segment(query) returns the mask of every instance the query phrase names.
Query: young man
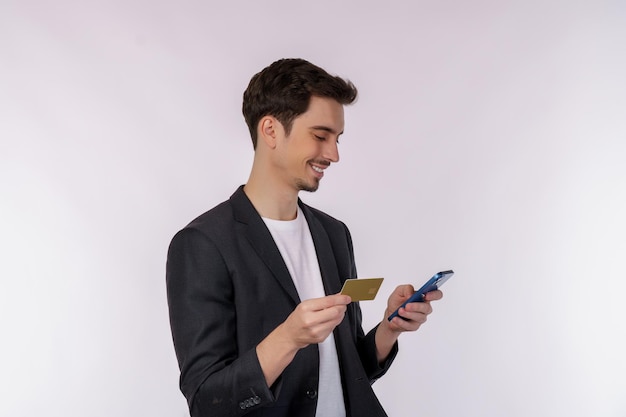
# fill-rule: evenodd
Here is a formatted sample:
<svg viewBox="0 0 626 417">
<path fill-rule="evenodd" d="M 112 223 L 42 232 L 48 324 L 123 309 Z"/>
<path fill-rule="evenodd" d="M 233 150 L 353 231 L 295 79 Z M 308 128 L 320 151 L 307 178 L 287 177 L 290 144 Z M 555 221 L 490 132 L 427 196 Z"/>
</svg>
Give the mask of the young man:
<svg viewBox="0 0 626 417">
<path fill-rule="evenodd" d="M 339 162 L 338 141 L 344 129 L 344 106 L 356 100 L 357 90 L 352 84 L 304 60 L 286 59 L 275 62 L 253 77 L 244 95 L 243 112 L 251 133 L 255 154 L 249 180 L 226 201 L 194 220 L 174 237 L 169 248 L 167 266 L 167 290 L 172 332 L 181 373 L 180 386 L 187 399 L 192 416 L 269 416 L 302 417 L 386 416 L 371 387 L 372 383 L 387 371 L 397 352 L 397 339 L 402 332 L 417 330 L 431 312 L 430 301 L 440 299 L 442 295 L 439 291 L 428 293 L 425 303 L 410 303 L 390 323 L 386 318 L 414 292 L 412 285 L 401 285 L 392 293 L 380 324 L 366 334 L 361 328 L 361 308 L 347 296 L 339 294 L 343 281 L 357 276 L 350 233 L 343 223 L 303 203 L 298 196 L 301 190 L 316 191 L 330 164 Z"/>
</svg>

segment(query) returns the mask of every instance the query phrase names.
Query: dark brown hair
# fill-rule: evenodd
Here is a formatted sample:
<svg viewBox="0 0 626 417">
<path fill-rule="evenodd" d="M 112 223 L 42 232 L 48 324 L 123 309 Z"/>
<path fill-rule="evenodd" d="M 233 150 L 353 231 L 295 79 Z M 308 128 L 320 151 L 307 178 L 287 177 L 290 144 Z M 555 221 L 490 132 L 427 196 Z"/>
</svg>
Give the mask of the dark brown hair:
<svg viewBox="0 0 626 417">
<path fill-rule="evenodd" d="M 250 82 L 243 95 L 243 102 L 242 111 L 250 132 L 254 148 L 257 143 L 257 126 L 262 117 L 269 115 L 275 116 L 285 128 L 286 134 L 290 133 L 293 121 L 297 116 L 306 112 L 308 108 L 311 96 L 331 98 L 343 105 L 351 104 L 355 101 L 358 93 L 356 88 L 350 81 L 328 74 L 325 70 L 302 59 L 282 59 L 273 63 L 252 77 Z"/>
</svg>

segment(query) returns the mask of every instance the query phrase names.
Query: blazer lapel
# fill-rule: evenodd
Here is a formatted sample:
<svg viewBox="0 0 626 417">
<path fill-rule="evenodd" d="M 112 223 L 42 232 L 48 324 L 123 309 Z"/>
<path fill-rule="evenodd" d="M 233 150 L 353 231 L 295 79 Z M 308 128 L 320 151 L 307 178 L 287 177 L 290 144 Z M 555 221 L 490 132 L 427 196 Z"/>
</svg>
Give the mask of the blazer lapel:
<svg viewBox="0 0 626 417">
<path fill-rule="evenodd" d="M 386 416 L 376 398 L 372 393 L 369 380 L 359 359 L 360 356 L 356 346 L 356 336 L 353 332 L 352 325 L 347 313 L 343 321 L 333 330 L 342 374 L 342 378 L 347 409 L 347 416 L 362 416 L 367 415 Z M 308 207 L 300 202 L 301 207 L 307 219 L 316 250 L 326 294 L 335 294 L 340 292 L 343 280 L 349 277 L 340 277 L 330 238 L 323 226 Z"/>
<path fill-rule="evenodd" d="M 246 237 L 258 255 L 266 265 L 283 288 L 293 300 L 295 304 L 299 304 L 300 300 L 296 289 L 292 279 L 281 255 L 270 233 L 262 219 L 244 192 L 242 185 L 230 198 L 235 220 L 244 225 Z"/>
<path fill-rule="evenodd" d="M 310 209 L 299 200 L 299 204 L 307 220 L 314 244 L 322 278 L 326 294 L 330 295 L 338 293 L 341 289 L 341 279 L 340 279 L 336 261 L 330 240 L 324 228 L 317 218 L 313 214 Z"/>
</svg>

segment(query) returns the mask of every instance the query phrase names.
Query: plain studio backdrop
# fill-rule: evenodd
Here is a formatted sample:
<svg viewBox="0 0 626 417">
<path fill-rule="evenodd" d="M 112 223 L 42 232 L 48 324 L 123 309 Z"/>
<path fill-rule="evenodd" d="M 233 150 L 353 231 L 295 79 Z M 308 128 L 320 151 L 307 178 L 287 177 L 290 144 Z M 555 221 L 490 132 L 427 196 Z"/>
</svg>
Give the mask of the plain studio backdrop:
<svg viewBox="0 0 626 417">
<path fill-rule="evenodd" d="M 164 267 L 170 237 L 193 218 L 227 198 L 248 176 L 254 152 L 240 111 L 242 94 L 252 74 L 281 57 L 302 57 L 354 82 L 360 90 L 359 102 L 346 109 L 346 129 L 340 145 L 341 162 L 328 169 L 317 194 L 302 193 L 301 199 L 345 221 L 352 232 L 360 277 L 386 277 L 377 300 L 362 303 L 367 330 L 382 318 L 387 296 L 400 283 L 420 284 L 440 269 L 456 270 L 427 324 L 417 333 L 403 335 L 396 364 L 374 387 L 389 415 L 505 417 L 545 416 L 626 417 L 626 317 L 624 260 L 626 256 L 626 4 L 622 1 L 406 1 L 402 2 L 172 1 L 0 1 L 0 416 L 186 416 L 186 404 L 178 389 L 178 373 L 167 314 Z"/>
</svg>

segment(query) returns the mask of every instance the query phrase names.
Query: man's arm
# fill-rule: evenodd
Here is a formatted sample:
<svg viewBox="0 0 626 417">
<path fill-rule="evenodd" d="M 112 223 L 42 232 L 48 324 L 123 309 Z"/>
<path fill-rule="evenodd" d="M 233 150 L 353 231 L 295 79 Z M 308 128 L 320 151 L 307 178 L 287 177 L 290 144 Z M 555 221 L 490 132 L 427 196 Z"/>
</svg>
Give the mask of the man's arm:
<svg viewBox="0 0 626 417">
<path fill-rule="evenodd" d="M 237 315 L 233 285 L 229 270 L 218 248 L 207 236 L 195 229 L 184 229 L 175 236 L 170 246 L 167 265 L 167 292 L 171 326 L 175 348 L 181 371 L 181 389 L 187 398 L 192 415 L 230 415 L 243 414 L 249 410 L 241 410 L 240 404 L 251 404 L 255 407 L 275 401 L 274 391 L 270 389 L 301 348 L 324 340 L 343 319 L 350 296 L 334 295 L 302 302 L 285 320 L 254 348 L 240 352 L 236 341 L 243 336 L 237 333 Z"/>
<path fill-rule="evenodd" d="M 300 303 L 287 319 L 266 337 L 256 348 L 257 355 L 268 385 L 271 386 L 278 378 L 293 359 L 298 350 L 311 344 L 320 343 L 326 339 L 334 329 L 343 319 L 346 309 L 346 305 L 350 303 L 350 297 L 339 294 L 307 300 Z"/>
<path fill-rule="evenodd" d="M 181 372 L 180 387 L 188 402 L 192 416 L 209 415 L 242 415 L 251 410 L 242 408 L 241 404 L 258 406 L 275 401 L 274 395 L 268 388 L 254 349 L 239 351 L 237 344 L 237 328 L 233 286 L 227 266 L 217 247 L 207 236 L 195 229 L 184 229 L 173 238 L 168 253 L 166 272 L 167 293 L 171 327 L 175 350 Z"/>
<path fill-rule="evenodd" d="M 403 285 L 397 287 L 388 299 L 388 303 L 384 318 L 378 326 L 376 332 L 375 339 L 378 362 L 380 363 L 384 362 L 392 350 L 401 333 L 405 332 L 418 330 L 420 326 L 426 322 L 428 316 L 433 311 L 430 302 L 441 299 L 443 295 L 441 291 L 438 290 L 427 293 L 424 302 L 408 303 L 405 308 L 400 308 L 399 314 L 406 319 L 395 317 L 390 321 L 386 319 L 414 293 L 414 288 L 411 284 Z"/>
</svg>

